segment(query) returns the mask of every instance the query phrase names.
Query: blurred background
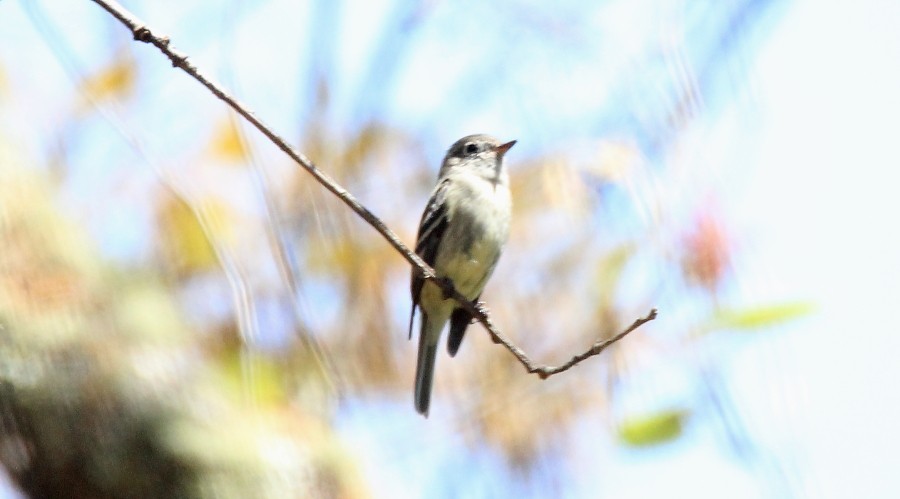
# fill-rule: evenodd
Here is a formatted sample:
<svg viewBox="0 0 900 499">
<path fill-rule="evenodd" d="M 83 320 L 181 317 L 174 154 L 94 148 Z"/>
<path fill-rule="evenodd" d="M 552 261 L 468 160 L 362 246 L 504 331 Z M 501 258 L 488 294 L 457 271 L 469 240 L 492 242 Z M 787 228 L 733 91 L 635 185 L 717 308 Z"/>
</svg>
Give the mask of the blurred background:
<svg viewBox="0 0 900 499">
<path fill-rule="evenodd" d="M 91 1 L 6 0 L 0 3 L 0 451 L 3 497 L 748 497 L 896 497 L 900 492 L 896 465 L 900 337 L 892 315 L 900 292 L 900 233 L 897 229 L 900 110 L 900 3 L 744 0 L 716 2 L 392 0 L 127 1 L 126 6 L 361 200 L 410 246 L 445 149 L 460 136 L 480 132 L 519 142 L 509 155 L 515 210 L 511 241 L 483 297 L 497 325 L 539 363 L 558 364 L 657 307 L 661 315 L 599 356 L 545 381 L 529 375 L 476 324 L 455 359 L 440 351 L 430 419 L 418 417 L 411 404 L 416 343 L 407 339 L 410 267 L 379 235 L 214 97 Z"/>
</svg>

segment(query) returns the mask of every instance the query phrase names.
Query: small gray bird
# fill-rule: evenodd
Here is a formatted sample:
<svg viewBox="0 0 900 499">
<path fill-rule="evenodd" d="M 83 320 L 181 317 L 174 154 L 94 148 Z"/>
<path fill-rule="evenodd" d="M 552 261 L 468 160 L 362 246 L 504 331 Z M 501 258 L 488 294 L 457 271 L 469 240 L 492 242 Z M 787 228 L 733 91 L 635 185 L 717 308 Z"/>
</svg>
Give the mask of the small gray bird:
<svg viewBox="0 0 900 499">
<path fill-rule="evenodd" d="M 460 139 L 450 147 L 442 163 L 437 182 L 421 219 L 415 250 L 418 255 L 435 270 L 437 276 L 451 281 L 455 289 L 469 300 L 478 300 L 499 258 L 502 249 L 508 238 L 511 214 L 511 201 L 508 176 L 503 164 L 504 155 L 517 141 L 503 143 L 488 135 L 471 135 Z M 427 417 L 429 409 L 437 347 L 443 327 L 450 320 L 448 351 L 452 357 L 456 354 L 472 316 L 434 283 L 424 281 L 417 270 L 413 269 L 411 287 L 413 305 L 410 319 L 409 332 L 411 339 L 413 322 L 417 306 L 422 313 L 414 396 L 416 411 Z"/>
</svg>

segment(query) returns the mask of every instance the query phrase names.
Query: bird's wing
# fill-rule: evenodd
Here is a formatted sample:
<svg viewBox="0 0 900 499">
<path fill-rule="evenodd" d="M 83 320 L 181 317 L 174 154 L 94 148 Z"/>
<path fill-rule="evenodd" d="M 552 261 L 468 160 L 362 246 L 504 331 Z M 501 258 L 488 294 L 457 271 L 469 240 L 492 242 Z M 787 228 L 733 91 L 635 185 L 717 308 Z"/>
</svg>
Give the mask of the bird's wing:
<svg viewBox="0 0 900 499">
<path fill-rule="evenodd" d="M 420 222 L 415 251 L 429 266 L 434 266 L 440 245 L 449 222 L 447 208 L 445 204 L 446 193 L 450 185 L 450 179 L 444 179 L 436 187 L 429 200 Z M 421 276 L 419 270 L 414 268 L 412 271 L 411 290 L 413 304 L 410 318 L 409 333 L 410 339 L 412 334 L 412 324 L 424 280 Z"/>
</svg>

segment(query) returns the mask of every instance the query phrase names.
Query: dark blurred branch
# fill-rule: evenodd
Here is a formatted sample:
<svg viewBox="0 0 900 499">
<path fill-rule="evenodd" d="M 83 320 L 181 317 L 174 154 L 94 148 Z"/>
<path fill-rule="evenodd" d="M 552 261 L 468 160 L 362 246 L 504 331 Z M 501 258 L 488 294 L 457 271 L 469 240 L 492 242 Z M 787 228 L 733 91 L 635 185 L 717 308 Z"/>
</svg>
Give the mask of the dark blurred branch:
<svg viewBox="0 0 900 499">
<path fill-rule="evenodd" d="M 486 308 L 467 299 L 453 288 L 452 284 L 443 279 L 438 279 L 433 269 L 401 242 L 397 236 L 383 222 L 333 179 L 315 166 L 309 158 L 297 151 L 232 96 L 227 93 L 190 62 L 187 56 L 171 48 L 168 37 L 158 35 L 113 0 L 93 0 L 127 27 L 132 32 L 134 39 L 155 46 L 169 58 L 174 67 L 180 68 L 194 78 L 248 121 L 280 149 L 308 172 L 321 184 L 341 200 L 375 229 L 411 264 L 420 271 L 422 278 L 431 281 L 470 312 L 487 330 L 495 343 L 502 343 L 523 365 L 529 373 L 535 373 L 543 379 L 568 369 L 588 358 L 596 355 L 645 323 L 655 319 L 657 312 L 654 308 L 647 316 L 636 320 L 633 324 L 618 334 L 606 340 L 598 341 L 589 349 L 557 367 L 537 365 L 519 348 L 510 342 L 491 321 Z"/>
</svg>

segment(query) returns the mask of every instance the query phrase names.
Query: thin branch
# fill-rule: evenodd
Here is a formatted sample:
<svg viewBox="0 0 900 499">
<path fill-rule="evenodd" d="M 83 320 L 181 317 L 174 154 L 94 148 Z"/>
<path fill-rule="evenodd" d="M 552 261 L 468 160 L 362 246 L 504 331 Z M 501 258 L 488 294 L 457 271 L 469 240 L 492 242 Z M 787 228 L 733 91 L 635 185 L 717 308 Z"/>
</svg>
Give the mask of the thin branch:
<svg viewBox="0 0 900 499">
<path fill-rule="evenodd" d="M 638 318 L 629 326 L 617 334 L 605 340 L 598 340 L 587 350 L 572 357 L 569 361 L 557 366 L 542 365 L 534 363 L 527 355 L 500 332 L 491 322 L 486 309 L 482 309 L 481 313 L 484 315 L 484 320 L 478 318 L 485 326 L 495 343 L 500 343 L 510 351 L 525 368 L 527 372 L 537 374 L 542 380 L 551 376 L 567 370 L 589 358 L 598 355 L 606 349 L 646 323 L 656 319 L 658 311 L 654 308 L 644 317 Z M 480 308 L 477 304 L 475 308 Z"/>
<path fill-rule="evenodd" d="M 455 290 L 451 283 L 444 279 L 437 278 L 434 270 L 400 241 L 397 235 L 387 227 L 385 223 L 365 207 L 353 196 L 328 175 L 316 167 L 310 159 L 292 147 L 244 106 L 191 63 L 186 55 L 170 47 L 169 37 L 156 34 L 133 15 L 113 0 L 92 0 L 130 29 L 135 40 L 153 45 L 168 57 L 174 66 L 186 72 L 248 121 L 281 150 L 312 175 L 318 182 L 335 195 L 376 230 L 414 267 L 420 272 L 422 278 L 435 284 L 465 308 L 479 322 L 485 327 L 494 342 L 504 345 L 530 373 L 534 373 L 543 379 L 568 369 L 588 358 L 598 354 L 645 323 L 654 320 L 658 314 L 654 308 L 647 316 L 636 320 L 632 325 L 611 338 L 597 342 L 589 349 L 557 367 L 537 365 L 519 348 L 510 342 L 492 322 L 487 309 L 480 304 L 472 302 Z"/>
</svg>

